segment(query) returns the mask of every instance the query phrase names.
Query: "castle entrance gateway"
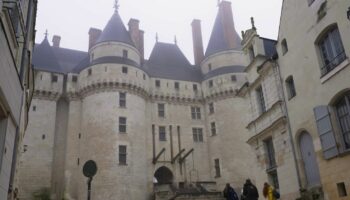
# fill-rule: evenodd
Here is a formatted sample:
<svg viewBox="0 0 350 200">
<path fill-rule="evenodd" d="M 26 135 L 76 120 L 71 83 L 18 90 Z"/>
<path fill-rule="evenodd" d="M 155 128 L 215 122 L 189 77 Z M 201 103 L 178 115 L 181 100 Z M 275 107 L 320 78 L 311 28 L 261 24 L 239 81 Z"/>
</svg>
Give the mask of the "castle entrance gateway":
<svg viewBox="0 0 350 200">
<path fill-rule="evenodd" d="M 156 179 L 158 184 L 170 184 L 172 183 L 174 178 L 173 174 L 170 169 L 164 166 L 163 166 L 159 168 L 158 168 L 155 173 L 154 176 Z"/>
</svg>

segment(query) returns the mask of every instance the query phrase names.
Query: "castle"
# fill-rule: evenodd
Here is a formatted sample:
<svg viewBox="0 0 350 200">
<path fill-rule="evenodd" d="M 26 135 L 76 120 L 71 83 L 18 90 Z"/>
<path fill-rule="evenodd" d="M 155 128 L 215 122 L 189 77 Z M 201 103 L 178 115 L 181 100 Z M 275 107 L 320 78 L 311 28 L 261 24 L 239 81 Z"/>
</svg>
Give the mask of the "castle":
<svg viewBox="0 0 350 200">
<path fill-rule="evenodd" d="M 277 41 L 260 37 L 252 19 L 252 28 L 242 32 L 242 39 L 235 30 L 231 5 L 229 1 L 221 1 L 206 51 L 203 47 L 200 20 L 193 20 L 192 24 L 195 65 L 190 63 L 176 44 L 156 42 L 149 58 L 144 59 L 143 31 L 139 29 L 139 20 L 130 19 L 127 30 L 116 9 L 103 31 L 93 28 L 89 29 L 89 51 L 83 52 L 60 47 L 60 37 L 54 36 L 51 47 L 47 37 L 34 48 L 33 61 L 35 72 L 35 91 L 29 114 L 29 123 L 23 143 L 17 178 L 20 199 L 30 199 L 32 194 L 43 188 L 50 188 L 52 199 L 87 199 L 87 179 L 81 171 L 85 161 L 94 160 L 97 164 L 97 172 L 92 181 L 92 199 L 186 199 L 186 195 L 197 194 L 219 199 L 221 191 L 226 183 L 231 183 L 239 192 L 246 179 L 250 178 L 260 188 L 266 181 L 279 188 L 283 199 L 294 199 L 307 194 L 319 199 L 336 199 L 346 195 L 349 173 L 345 171 L 349 158 L 345 154 L 350 147 L 349 142 L 349 68 L 350 40 L 346 40 L 350 34 L 349 22 L 337 12 L 348 5 L 345 1 L 328 0 L 300 1 L 286 0 L 283 4 L 279 37 Z M 334 117 L 328 113 L 327 105 L 337 113 Z M 334 146 L 335 141 L 342 141 L 343 147 Z M 317 71 L 321 65 L 321 80 Z M 307 44 L 318 49 L 306 48 Z M 298 16 L 294 16 L 297 11 L 303 13 Z M 340 172 L 334 172 L 341 166 Z M 309 39 L 314 43 L 308 44 Z"/>
</svg>

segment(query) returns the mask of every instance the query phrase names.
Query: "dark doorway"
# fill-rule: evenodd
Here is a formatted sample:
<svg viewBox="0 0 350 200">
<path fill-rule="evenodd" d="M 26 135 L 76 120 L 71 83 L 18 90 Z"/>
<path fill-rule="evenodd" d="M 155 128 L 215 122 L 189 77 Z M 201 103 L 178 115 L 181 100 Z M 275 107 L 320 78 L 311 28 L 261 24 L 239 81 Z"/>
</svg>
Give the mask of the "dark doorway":
<svg viewBox="0 0 350 200">
<path fill-rule="evenodd" d="M 157 179 L 157 183 L 160 184 L 171 184 L 173 181 L 173 174 L 170 169 L 166 168 L 168 167 L 163 166 L 156 170 L 155 175 L 154 173 L 154 177 Z"/>
</svg>

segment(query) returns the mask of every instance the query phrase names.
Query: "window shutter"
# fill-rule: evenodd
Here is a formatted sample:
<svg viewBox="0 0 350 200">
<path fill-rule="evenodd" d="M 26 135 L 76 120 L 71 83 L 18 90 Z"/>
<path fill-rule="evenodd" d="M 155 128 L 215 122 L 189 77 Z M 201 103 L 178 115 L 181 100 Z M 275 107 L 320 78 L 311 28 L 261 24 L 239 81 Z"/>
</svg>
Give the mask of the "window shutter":
<svg viewBox="0 0 350 200">
<path fill-rule="evenodd" d="M 328 108 L 328 106 L 318 106 L 314 108 L 314 113 L 316 121 L 317 127 L 321 142 L 323 153 L 325 159 L 329 159 L 334 157 L 338 155 L 338 151 L 337 144 L 335 140 L 334 133 L 331 121 L 330 114 Z"/>
</svg>

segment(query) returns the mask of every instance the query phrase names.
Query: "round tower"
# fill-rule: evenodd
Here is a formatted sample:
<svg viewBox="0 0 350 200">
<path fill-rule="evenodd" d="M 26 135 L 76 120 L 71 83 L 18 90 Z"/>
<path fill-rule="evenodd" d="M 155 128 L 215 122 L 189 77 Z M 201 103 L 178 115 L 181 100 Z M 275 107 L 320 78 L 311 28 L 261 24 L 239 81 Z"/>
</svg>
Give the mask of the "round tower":
<svg viewBox="0 0 350 200">
<path fill-rule="evenodd" d="M 82 99 L 81 112 L 81 128 L 80 161 L 82 166 L 87 160 L 94 160 L 97 164 L 98 170 L 92 182 L 92 199 L 144 199 L 148 192 L 146 187 L 148 179 L 146 173 L 146 137 L 145 130 L 147 130 L 146 123 L 146 103 L 145 98 L 148 76 L 141 66 L 142 57 L 134 42 L 132 37 L 126 29 L 121 19 L 117 9 L 95 43 L 89 50 L 89 58 L 86 64 L 81 66 L 79 74 L 79 88 Z M 81 173 L 80 190 L 79 194 L 86 194 L 86 179 Z M 86 199 L 86 196 L 79 196 L 79 199 Z"/>
</svg>

